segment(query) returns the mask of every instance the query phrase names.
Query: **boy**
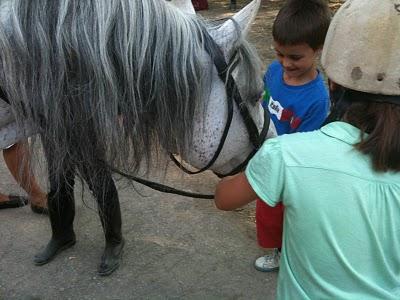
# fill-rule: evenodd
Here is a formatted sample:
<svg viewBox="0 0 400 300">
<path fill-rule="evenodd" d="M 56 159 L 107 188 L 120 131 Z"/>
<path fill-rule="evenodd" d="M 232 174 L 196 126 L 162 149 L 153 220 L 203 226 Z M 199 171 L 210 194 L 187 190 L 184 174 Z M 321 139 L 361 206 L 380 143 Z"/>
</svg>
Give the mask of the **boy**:
<svg viewBox="0 0 400 300">
<path fill-rule="evenodd" d="M 297 132 L 312 131 L 320 128 L 328 113 L 329 107 L 329 97 L 321 75 L 316 67 L 316 61 L 322 49 L 325 37 L 330 23 L 331 15 L 328 5 L 324 0 L 288 0 L 279 12 L 273 24 L 273 37 L 277 60 L 270 65 L 264 77 L 265 92 L 263 105 L 269 112 L 279 135 Z M 283 207 L 280 202 L 274 209 L 257 199 L 256 208 L 256 219 L 257 237 L 259 245 L 264 248 L 274 248 L 273 254 L 260 257 L 255 262 L 255 269 L 265 272 L 272 271 L 279 269 L 280 250 L 282 243 Z"/>
</svg>

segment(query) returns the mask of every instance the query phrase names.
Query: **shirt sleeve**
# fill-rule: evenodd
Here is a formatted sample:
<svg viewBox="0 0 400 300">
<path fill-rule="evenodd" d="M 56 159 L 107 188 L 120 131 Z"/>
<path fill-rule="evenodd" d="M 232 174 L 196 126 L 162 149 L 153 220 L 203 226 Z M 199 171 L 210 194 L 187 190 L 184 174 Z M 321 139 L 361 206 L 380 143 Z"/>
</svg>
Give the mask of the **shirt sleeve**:
<svg viewBox="0 0 400 300">
<path fill-rule="evenodd" d="M 279 138 L 274 138 L 266 141 L 260 149 L 250 161 L 245 172 L 246 177 L 249 183 L 260 199 L 267 203 L 270 206 L 274 206 L 280 201 L 284 185 L 284 164 Z"/>
<path fill-rule="evenodd" d="M 319 129 L 325 120 L 328 114 L 329 107 L 329 103 L 328 99 L 324 99 L 314 103 L 310 108 L 304 119 L 302 121 L 298 128 L 297 127 L 296 132 L 306 132 L 315 130 Z"/>
</svg>

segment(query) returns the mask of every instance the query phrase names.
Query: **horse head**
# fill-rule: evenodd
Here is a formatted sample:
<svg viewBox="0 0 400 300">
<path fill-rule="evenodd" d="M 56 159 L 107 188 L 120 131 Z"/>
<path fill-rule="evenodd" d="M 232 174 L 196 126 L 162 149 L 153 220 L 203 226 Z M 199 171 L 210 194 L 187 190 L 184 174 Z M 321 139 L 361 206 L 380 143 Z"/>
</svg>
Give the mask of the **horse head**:
<svg viewBox="0 0 400 300">
<path fill-rule="evenodd" d="M 38 127 L 51 150 L 55 161 L 62 162 L 67 155 L 76 164 L 106 164 L 112 168 L 127 171 L 136 171 L 144 159 L 151 162 L 155 148 L 178 154 L 194 167 L 201 168 L 208 164 L 219 147 L 221 139 L 226 140 L 217 158 L 210 168 L 219 173 L 227 173 L 243 162 L 254 149 L 238 106 L 233 102 L 231 123 L 225 139 L 224 133 L 230 112 L 228 106 L 232 94 L 240 95 L 243 100 L 239 105 L 245 107 L 259 131 L 263 125 L 263 110 L 258 100 L 262 92 L 261 65 L 256 54 L 244 38 L 257 12 L 261 0 L 255 0 L 223 24 L 208 22 L 192 13 L 184 13 L 166 1 L 154 0 L 105 0 L 83 1 L 63 0 L 5 1 L 0 6 L 0 85 L 7 94 L 18 122 L 28 121 Z M 223 61 L 224 70 L 218 69 L 216 60 Z M 272 123 L 267 134 L 272 137 L 275 133 Z M 49 167 L 62 172 L 60 164 Z M 101 154 L 101 162 L 95 156 Z M 88 140 L 97 142 L 88 145 Z"/>
<path fill-rule="evenodd" d="M 238 64 L 232 73 L 239 92 L 243 99 L 243 105 L 247 106 L 254 121 L 259 131 L 263 130 L 264 120 L 263 110 L 258 100 L 262 92 L 261 73 L 261 64 L 257 55 L 245 40 L 247 34 L 258 12 L 260 1 L 254 0 L 231 18 L 218 26 L 209 28 L 209 33 L 222 51 L 225 60 L 230 63 L 229 67 L 235 64 L 235 58 L 239 59 Z M 213 66 L 213 61 L 208 61 L 207 67 L 213 70 L 211 77 L 211 88 L 209 98 L 205 101 L 206 105 L 204 111 L 196 115 L 192 145 L 183 156 L 191 165 L 201 169 L 209 163 L 223 138 L 223 129 L 227 126 L 228 110 L 227 87 L 218 75 L 218 70 Z M 242 163 L 254 149 L 254 145 L 250 141 L 248 129 L 243 122 L 243 115 L 239 112 L 239 108 L 234 104 L 232 121 L 222 149 L 215 162 L 209 168 L 220 174 L 225 174 L 229 173 Z M 273 123 L 269 123 L 267 138 L 274 137 L 276 133 Z"/>
</svg>

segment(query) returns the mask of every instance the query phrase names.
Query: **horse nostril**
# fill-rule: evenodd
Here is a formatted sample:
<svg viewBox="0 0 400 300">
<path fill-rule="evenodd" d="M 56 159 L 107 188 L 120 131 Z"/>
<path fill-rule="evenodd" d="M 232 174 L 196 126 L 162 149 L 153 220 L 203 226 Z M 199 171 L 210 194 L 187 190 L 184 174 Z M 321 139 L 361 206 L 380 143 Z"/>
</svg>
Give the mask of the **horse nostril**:
<svg viewBox="0 0 400 300">
<path fill-rule="evenodd" d="M 380 82 L 384 80 L 386 76 L 386 74 L 384 73 L 379 73 L 377 76 L 377 81 L 381 81 Z"/>
</svg>

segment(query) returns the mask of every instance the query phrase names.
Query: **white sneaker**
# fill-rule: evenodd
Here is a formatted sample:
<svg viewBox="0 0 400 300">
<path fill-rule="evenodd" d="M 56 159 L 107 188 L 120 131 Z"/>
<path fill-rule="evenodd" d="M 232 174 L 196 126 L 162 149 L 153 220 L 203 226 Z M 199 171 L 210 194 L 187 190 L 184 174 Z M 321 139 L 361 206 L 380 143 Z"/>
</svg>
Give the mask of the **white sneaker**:
<svg viewBox="0 0 400 300">
<path fill-rule="evenodd" d="M 268 272 L 275 271 L 279 269 L 280 256 L 281 254 L 279 250 L 275 248 L 272 255 L 267 255 L 260 257 L 256 259 L 254 265 L 257 270 L 263 272 Z"/>
</svg>

